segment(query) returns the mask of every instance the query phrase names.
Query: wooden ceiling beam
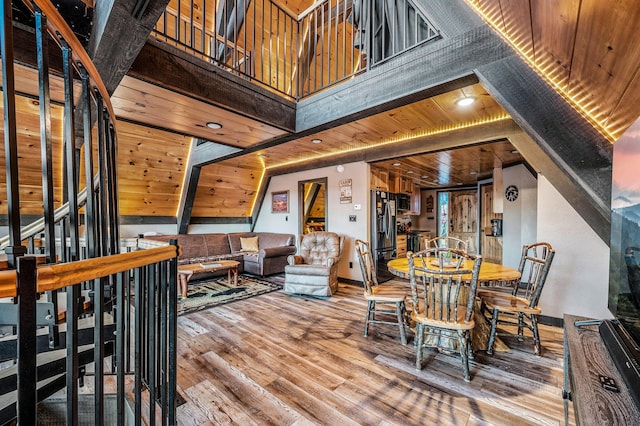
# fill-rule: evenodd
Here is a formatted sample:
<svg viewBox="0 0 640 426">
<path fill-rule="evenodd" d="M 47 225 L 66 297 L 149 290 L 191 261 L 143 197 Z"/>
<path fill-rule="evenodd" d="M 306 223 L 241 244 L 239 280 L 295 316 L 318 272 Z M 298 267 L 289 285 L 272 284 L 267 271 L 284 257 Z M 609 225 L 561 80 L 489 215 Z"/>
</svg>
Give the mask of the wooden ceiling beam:
<svg viewBox="0 0 640 426">
<path fill-rule="evenodd" d="M 112 94 L 129 69 L 148 39 L 150 33 L 162 13 L 167 7 L 169 0 L 147 0 L 145 9 L 140 14 L 140 19 L 136 19 L 132 14 L 139 0 L 96 1 L 93 29 L 87 50 L 100 74 L 109 93 Z"/>
<path fill-rule="evenodd" d="M 546 156 L 547 169 L 553 168 L 554 172 L 549 176 L 550 182 L 558 189 L 567 200 L 573 200 L 572 205 L 602 239 L 608 244 L 610 227 L 610 205 L 613 145 L 572 107 L 537 74 L 517 56 L 512 57 L 480 67 L 476 71 L 483 86 L 513 118 L 516 123 L 528 134 Z M 562 180 L 557 170 L 561 171 L 564 176 Z M 567 179 L 573 184 L 567 185 Z"/>
<path fill-rule="evenodd" d="M 129 71 L 129 75 L 172 91 L 231 111 L 286 131 L 294 131 L 296 107 L 294 100 L 275 93 L 243 79 L 165 43 L 150 37 Z"/>
</svg>

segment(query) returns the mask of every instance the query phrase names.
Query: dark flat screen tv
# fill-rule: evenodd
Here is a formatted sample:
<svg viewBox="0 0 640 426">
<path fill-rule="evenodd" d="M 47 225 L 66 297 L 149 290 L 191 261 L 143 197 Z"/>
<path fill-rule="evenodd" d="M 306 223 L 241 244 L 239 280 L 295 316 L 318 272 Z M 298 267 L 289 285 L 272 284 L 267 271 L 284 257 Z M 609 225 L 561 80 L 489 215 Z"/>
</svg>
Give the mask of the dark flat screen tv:
<svg viewBox="0 0 640 426">
<path fill-rule="evenodd" d="M 613 156 L 611 219 L 610 269 L 608 307 L 616 320 L 604 322 L 600 327 L 601 335 L 636 402 L 640 407 L 640 229 L 640 120 L 638 120 L 614 143 Z"/>
</svg>

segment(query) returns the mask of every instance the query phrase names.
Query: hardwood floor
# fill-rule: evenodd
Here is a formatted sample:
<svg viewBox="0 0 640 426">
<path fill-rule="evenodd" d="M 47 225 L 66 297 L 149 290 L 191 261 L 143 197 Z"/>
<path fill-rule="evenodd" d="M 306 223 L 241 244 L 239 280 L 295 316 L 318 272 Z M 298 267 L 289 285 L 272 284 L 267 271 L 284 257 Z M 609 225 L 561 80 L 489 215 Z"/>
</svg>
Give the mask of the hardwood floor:
<svg viewBox="0 0 640 426">
<path fill-rule="evenodd" d="M 299 425 L 313 424 L 330 425 L 364 424 L 369 425 L 463 424 L 468 425 L 536 425 L 564 423 L 562 388 L 562 328 L 541 326 L 543 357 L 533 356 L 531 340 L 520 343 L 510 338 L 504 339 L 512 351 L 489 356 L 480 351 L 470 363 L 472 378 L 470 383 L 464 382 L 459 357 L 428 351 L 422 371 L 415 370 L 415 353 L 412 342 L 402 347 L 395 327 L 371 326 L 369 338 L 363 337 L 363 320 L 366 306 L 359 287 L 341 283 L 339 293 L 328 300 L 286 295 L 279 291 L 178 317 L 178 390 L 188 402 L 178 407 L 178 424 Z"/>
</svg>

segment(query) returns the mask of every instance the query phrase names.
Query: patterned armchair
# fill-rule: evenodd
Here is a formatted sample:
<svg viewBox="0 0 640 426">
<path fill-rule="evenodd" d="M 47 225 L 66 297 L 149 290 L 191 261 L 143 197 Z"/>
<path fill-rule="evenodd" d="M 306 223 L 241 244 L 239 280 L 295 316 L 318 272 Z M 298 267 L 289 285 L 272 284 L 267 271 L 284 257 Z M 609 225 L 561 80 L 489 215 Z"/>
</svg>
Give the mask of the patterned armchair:
<svg viewBox="0 0 640 426">
<path fill-rule="evenodd" d="M 330 296 L 337 292 L 338 288 L 337 269 L 344 242 L 344 236 L 331 232 L 313 232 L 300 236 L 299 254 L 288 256 L 288 263 L 285 267 L 285 278 L 284 291 L 288 293 L 303 294 L 315 296 Z"/>
</svg>

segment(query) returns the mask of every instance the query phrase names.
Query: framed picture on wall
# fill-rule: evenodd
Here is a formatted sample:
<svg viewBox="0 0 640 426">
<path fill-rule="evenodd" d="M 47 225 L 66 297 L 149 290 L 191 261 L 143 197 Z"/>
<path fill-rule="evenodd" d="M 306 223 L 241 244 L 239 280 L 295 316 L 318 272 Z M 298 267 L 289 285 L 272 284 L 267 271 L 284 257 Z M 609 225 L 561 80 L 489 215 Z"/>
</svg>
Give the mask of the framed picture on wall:
<svg viewBox="0 0 640 426">
<path fill-rule="evenodd" d="M 272 192 L 272 213 L 289 213 L 289 191 L 279 191 L 277 192 Z"/>
</svg>

